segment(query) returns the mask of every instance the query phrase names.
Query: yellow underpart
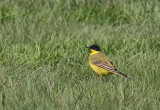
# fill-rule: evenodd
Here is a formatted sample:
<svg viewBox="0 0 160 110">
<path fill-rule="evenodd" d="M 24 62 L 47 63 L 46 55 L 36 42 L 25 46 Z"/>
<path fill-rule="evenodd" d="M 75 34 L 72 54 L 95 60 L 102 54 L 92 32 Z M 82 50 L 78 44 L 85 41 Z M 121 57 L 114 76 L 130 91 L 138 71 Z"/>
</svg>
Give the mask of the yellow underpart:
<svg viewBox="0 0 160 110">
<path fill-rule="evenodd" d="M 93 69 L 98 75 L 107 75 L 112 73 L 107 70 L 97 66 L 91 62 L 90 57 L 89 58 L 89 63 L 90 65 Z M 100 51 L 96 51 L 91 49 L 90 51 L 90 55 L 96 54 Z"/>
<path fill-rule="evenodd" d="M 112 73 L 107 70 L 97 66 L 90 61 L 90 60 L 89 58 L 89 63 L 90 65 L 93 69 L 98 75 L 107 75 Z"/>
</svg>

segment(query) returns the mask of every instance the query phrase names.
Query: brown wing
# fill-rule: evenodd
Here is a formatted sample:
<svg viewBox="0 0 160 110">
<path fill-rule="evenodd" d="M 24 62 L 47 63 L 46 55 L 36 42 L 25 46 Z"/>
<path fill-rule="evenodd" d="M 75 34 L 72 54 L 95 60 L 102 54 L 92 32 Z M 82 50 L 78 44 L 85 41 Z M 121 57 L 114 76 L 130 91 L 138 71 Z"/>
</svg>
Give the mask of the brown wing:
<svg viewBox="0 0 160 110">
<path fill-rule="evenodd" d="M 118 71 L 113 64 L 108 58 L 106 55 L 100 52 L 98 54 L 92 55 L 90 57 L 91 62 L 97 66 L 107 70 L 111 72 L 116 73 L 125 77 L 131 79 L 131 77 L 126 75 L 125 74 Z"/>
<path fill-rule="evenodd" d="M 116 70 L 118 69 L 114 68 L 113 68 L 109 66 L 106 62 L 96 61 L 95 62 L 91 62 L 94 64 L 98 66 L 111 72 L 116 73 L 123 76 L 124 77 L 129 78 L 127 79 L 131 79 L 131 77 L 126 75 L 127 74 L 122 73 Z"/>
<path fill-rule="evenodd" d="M 97 66 L 107 70 L 114 73 L 118 71 L 117 70 L 116 68 L 113 68 L 106 63 L 107 62 L 98 61 L 98 60 L 91 63 L 95 64 Z"/>
<path fill-rule="evenodd" d="M 112 64 L 114 63 L 110 61 L 110 62 L 113 66 L 116 71 L 117 71 L 116 67 Z"/>
</svg>

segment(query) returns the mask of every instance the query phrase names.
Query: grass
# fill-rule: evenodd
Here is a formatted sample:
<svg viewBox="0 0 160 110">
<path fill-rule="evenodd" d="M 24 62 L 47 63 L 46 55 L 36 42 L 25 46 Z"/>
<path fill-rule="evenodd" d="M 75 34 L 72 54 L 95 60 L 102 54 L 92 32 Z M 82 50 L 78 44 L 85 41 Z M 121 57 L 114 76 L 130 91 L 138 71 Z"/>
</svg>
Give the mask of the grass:
<svg viewBox="0 0 160 110">
<path fill-rule="evenodd" d="M 19 0 L 13 1 L 5 0 L 7 1 L 1 1 L 0 8 L 0 109 L 9 110 L 39 110 L 43 109 L 48 110 L 58 109 L 63 110 L 69 109 L 80 110 L 88 110 L 86 109 L 96 110 L 100 109 L 104 110 L 109 109 L 113 110 L 120 109 L 143 110 L 150 109 L 158 110 L 160 106 L 160 84 L 159 79 L 160 63 L 160 7 L 160 2 L 157 0 L 152 1 L 126 0 L 109 1 L 101 0 L 72 0 L 49 0 L 51 1 L 43 0 L 29 0 L 23 1 Z M 132 77 L 131 81 L 116 75 L 111 75 L 104 77 L 98 77 L 89 66 L 88 61 L 89 52 L 85 47 L 92 44 L 96 44 L 100 46 L 103 52 L 107 54 L 117 68 L 121 71 Z"/>
</svg>

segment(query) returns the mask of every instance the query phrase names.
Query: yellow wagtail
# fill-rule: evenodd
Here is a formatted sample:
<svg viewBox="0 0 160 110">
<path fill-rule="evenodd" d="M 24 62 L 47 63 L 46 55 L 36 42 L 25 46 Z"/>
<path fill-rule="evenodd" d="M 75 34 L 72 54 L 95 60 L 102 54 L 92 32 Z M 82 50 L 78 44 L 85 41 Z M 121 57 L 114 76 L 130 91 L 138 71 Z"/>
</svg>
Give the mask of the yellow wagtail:
<svg viewBox="0 0 160 110">
<path fill-rule="evenodd" d="M 89 62 L 90 65 L 93 69 L 98 75 L 106 75 L 110 74 L 115 73 L 117 74 L 125 77 L 130 79 L 132 78 L 128 76 L 123 73 L 119 72 L 115 67 L 111 61 L 110 61 L 106 55 L 101 52 L 99 47 L 96 45 L 92 45 L 88 47 L 86 47 L 90 49 Z"/>
</svg>

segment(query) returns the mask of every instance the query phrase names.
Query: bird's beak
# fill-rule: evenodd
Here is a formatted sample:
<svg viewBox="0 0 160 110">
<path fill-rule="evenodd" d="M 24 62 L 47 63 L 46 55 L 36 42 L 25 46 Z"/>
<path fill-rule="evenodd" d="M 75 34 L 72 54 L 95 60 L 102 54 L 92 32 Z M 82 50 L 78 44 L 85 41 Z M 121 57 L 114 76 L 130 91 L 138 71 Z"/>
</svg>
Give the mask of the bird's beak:
<svg viewBox="0 0 160 110">
<path fill-rule="evenodd" d="M 85 47 L 88 48 L 90 47 Z"/>
</svg>

